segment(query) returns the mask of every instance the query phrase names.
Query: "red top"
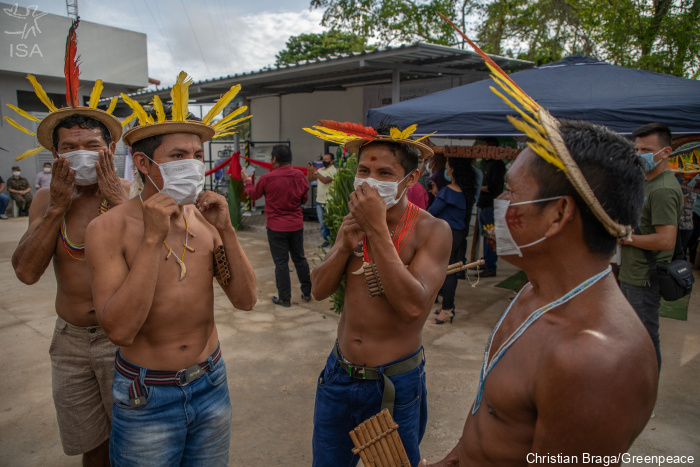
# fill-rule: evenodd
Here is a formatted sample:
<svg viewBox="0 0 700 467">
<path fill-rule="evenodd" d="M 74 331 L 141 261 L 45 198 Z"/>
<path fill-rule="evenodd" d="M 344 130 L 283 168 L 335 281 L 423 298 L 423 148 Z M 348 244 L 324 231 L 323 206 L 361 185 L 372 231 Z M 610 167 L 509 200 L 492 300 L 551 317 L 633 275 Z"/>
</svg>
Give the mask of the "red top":
<svg viewBox="0 0 700 467">
<path fill-rule="evenodd" d="M 412 187 L 408 189 L 406 195 L 408 200 L 423 210 L 427 210 L 429 198 L 428 197 L 428 193 L 424 187 L 420 183 L 416 182 Z"/>
<path fill-rule="evenodd" d="M 265 195 L 265 203 L 266 225 L 271 230 L 284 232 L 295 231 L 303 229 L 303 220 L 302 205 L 307 202 L 309 186 L 305 176 L 301 171 L 295 169 L 290 165 L 283 165 L 268 173 L 263 174 L 254 186 L 250 179 L 245 180 L 245 191 L 251 199 L 256 200 Z"/>
</svg>

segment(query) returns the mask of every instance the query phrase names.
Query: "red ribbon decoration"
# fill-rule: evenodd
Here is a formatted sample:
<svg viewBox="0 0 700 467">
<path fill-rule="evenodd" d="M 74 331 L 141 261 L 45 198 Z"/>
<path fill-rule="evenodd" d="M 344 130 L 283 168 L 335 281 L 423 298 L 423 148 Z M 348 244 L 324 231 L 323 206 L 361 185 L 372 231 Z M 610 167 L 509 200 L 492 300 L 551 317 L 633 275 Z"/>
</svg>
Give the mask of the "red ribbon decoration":
<svg viewBox="0 0 700 467">
<path fill-rule="evenodd" d="M 258 166 L 267 170 L 274 170 L 271 163 L 262 161 L 254 160 L 244 156 L 240 155 L 240 151 L 237 151 L 228 158 L 217 165 L 205 173 L 205 176 L 209 176 L 228 165 L 231 164 L 226 171 L 233 179 L 241 180 L 241 173 L 242 169 L 239 158 L 243 158 L 254 165 Z M 306 175 L 308 170 L 308 167 L 291 166 L 300 171 Z"/>
</svg>

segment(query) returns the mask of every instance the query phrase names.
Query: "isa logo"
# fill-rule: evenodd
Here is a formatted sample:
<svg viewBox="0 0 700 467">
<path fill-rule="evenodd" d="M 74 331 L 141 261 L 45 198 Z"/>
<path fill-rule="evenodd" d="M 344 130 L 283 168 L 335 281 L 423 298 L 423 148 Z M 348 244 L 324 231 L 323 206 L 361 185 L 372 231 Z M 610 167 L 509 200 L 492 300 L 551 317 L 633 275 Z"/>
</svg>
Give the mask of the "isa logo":
<svg viewBox="0 0 700 467">
<path fill-rule="evenodd" d="M 10 53 L 10 58 L 30 58 L 36 56 L 44 58 L 40 48 L 36 41 L 36 36 L 42 32 L 39 26 L 39 19 L 48 13 L 44 11 L 39 11 L 37 5 L 31 5 L 27 7 L 20 7 L 17 3 L 9 8 L 3 8 L 4 14 L 12 18 L 10 25 L 14 26 L 9 30 L 4 30 L 4 34 L 13 39 L 9 41 Z"/>
</svg>

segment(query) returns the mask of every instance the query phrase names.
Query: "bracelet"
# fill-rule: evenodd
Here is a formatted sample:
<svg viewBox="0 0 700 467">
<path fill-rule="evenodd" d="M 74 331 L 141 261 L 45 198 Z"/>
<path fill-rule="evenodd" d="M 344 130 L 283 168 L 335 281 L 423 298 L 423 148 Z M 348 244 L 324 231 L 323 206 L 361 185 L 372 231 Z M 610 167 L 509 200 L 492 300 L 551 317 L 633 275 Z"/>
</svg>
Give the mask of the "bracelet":
<svg viewBox="0 0 700 467">
<path fill-rule="evenodd" d="M 222 286 L 226 286 L 230 277 L 229 264 L 227 259 L 224 244 L 215 247 L 213 251 L 213 262 L 214 274 L 217 280 Z"/>
</svg>

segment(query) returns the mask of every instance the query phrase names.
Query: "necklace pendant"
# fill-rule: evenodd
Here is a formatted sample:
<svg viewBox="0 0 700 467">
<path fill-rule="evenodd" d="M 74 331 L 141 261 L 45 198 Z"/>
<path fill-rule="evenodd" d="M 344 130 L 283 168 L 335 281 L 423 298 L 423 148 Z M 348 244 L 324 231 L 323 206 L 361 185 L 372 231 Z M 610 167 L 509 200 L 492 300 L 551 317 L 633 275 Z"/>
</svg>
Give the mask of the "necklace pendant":
<svg viewBox="0 0 700 467">
<path fill-rule="evenodd" d="M 168 253 L 165 258 L 166 262 L 168 260 L 172 253 L 172 250 L 170 249 L 168 249 Z"/>
<path fill-rule="evenodd" d="M 195 238 L 196 236 L 196 235 L 187 229 L 186 230 L 187 235 L 191 236 L 189 237 Z"/>
<path fill-rule="evenodd" d="M 179 281 L 181 281 L 185 278 L 187 271 L 185 263 L 179 258 L 176 255 L 174 256 L 177 262 L 180 267 L 180 272 Z"/>
<path fill-rule="evenodd" d="M 356 271 L 352 272 L 353 275 L 359 275 L 364 274 L 365 270 L 365 268 L 370 266 L 370 263 L 364 262 L 363 262 L 362 266 Z"/>
<path fill-rule="evenodd" d="M 184 244 L 184 246 L 187 250 L 191 252 L 195 252 L 195 248 L 192 247 L 186 244 Z"/>
</svg>

